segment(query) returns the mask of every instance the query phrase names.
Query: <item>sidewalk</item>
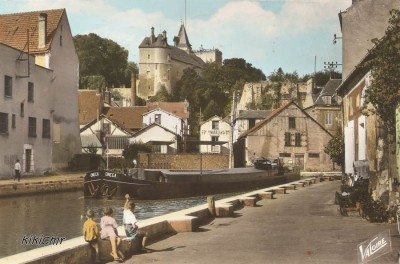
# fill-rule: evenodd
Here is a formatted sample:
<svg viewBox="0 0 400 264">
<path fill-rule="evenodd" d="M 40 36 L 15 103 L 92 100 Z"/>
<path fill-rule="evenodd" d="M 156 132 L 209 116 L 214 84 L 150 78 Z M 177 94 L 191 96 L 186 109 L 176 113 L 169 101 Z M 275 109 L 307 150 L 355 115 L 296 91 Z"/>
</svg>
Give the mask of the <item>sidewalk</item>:
<svg viewBox="0 0 400 264">
<path fill-rule="evenodd" d="M 63 173 L 59 172 L 61 175 L 41 176 L 34 176 L 26 177 L 25 178 L 23 174 L 20 181 L 12 179 L 0 179 L 0 197 L 9 197 L 21 195 L 39 194 L 49 192 L 82 189 L 84 180 L 85 172 L 69 173 Z"/>
<path fill-rule="evenodd" d="M 0 179 L 0 185 L 15 184 L 35 183 L 44 182 L 57 181 L 78 180 L 82 180 L 82 182 L 85 175 L 85 173 L 83 172 L 78 172 L 74 173 L 68 172 L 58 172 L 58 175 L 53 175 L 45 176 L 47 175 L 36 176 L 32 176 L 24 177 L 24 175 L 21 176 L 21 178 L 20 182 L 17 181 L 12 178 L 4 179 Z"/>
<path fill-rule="evenodd" d="M 217 218 L 209 224 L 200 228 L 197 232 L 185 233 L 180 233 L 154 243 L 147 246 L 155 252 L 131 256 L 125 263 L 188 263 L 192 264 L 201 263 L 283 263 L 357 263 L 357 245 L 363 241 L 372 239 L 375 235 L 390 228 L 392 247 L 392 252 L 367 263 L 397 263 L 397 252 L 400 247 L 400 238 L 397 228 L 397 224 L 381 224 L 371 223 L 355 215 L 343 218 L 338 211 L 338 206 L 334 204 L 334 193 L 340 186 L 340 181 L 325 181 L 317 184 L 295 190 L 289 190 L 287 194 L 276 195 L 276 199 L 259 201 L 257 207 L 246 207 L 236 212 L 236 216 L 232 218 Z"/>
</svg>

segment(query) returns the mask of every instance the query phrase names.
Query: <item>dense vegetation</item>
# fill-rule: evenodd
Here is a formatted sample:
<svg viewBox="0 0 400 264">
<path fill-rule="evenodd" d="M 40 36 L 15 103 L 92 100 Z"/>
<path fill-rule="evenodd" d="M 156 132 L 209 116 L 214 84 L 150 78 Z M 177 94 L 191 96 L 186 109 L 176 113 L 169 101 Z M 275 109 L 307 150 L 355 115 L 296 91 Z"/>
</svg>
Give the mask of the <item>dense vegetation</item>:
<svg viewBox="0 0 400 264">
<path fill-rule="evenodd" d="M 373 39 L 372 42 L 376 45 L 370 52 L 367 61 L 361 65 L 364 69 L 371 70 L 372 78 L 371 86 L 366 92 L 366 103 L 371 103 L 374 108 L 364 112 L 367 114 L 376 114 L 379 116 L 383 123 L 384 128 L 391 134 L 395 134 L 396 116 L 396 109 L 400 101 L 400 94 L 399 90 L 400 78 L 400 10 L 392 10 L 388 28 L 385 33 L 385 36 L 380 39 Z"/>
</svg>

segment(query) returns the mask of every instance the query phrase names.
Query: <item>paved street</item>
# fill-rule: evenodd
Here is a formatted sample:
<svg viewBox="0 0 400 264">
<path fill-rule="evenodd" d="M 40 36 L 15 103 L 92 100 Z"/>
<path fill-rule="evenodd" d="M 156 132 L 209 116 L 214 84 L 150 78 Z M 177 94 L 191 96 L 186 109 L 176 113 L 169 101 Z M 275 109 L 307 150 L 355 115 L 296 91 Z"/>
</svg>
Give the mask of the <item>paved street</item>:
<svg viewBox="0 0 400 264">
<path fill-rule="evenodd" d="M 347 217 L 340 216 L 337 205 L 334 205 L 334 194 L 340 185 L 340 181 L 324 182 L 296 190 L 288 191 L 290 193 L 276 195 L 277 199 L 260 201 L 258 207 L 247 207 L 236 212 L 236 216 L 232 218 L 218 218 L 203 227 L 197 232 L 177 234 L 154 243 L 149 246 L 155 252 L 133 256 L 124 263 L 270 263 L 357 263 L 357 253 L 356 248 L 359 243 L 371 239 L 375 235 L 387 229 L 391 230 L 392 252 L 368 263 L 397 263 L 397 251 L 400 247 L 400 240 L 396 224 L 374 224 L 354 215 Z"/>
</svg>

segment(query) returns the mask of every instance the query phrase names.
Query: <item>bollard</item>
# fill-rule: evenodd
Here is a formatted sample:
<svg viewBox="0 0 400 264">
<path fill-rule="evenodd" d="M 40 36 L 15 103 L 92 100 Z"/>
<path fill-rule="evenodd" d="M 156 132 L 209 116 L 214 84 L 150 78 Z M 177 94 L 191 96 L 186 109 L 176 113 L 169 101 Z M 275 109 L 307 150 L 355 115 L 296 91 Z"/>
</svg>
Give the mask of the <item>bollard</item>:
<svg viewBox="0 0 400 264">
<path fill-rule="evenodd" d="M 216 215 L 215 203 L 215 199 L 214 196 L 209 196 L 207 197 L 208 209 L 212 217 L 215 217 Z"/>
</svg>

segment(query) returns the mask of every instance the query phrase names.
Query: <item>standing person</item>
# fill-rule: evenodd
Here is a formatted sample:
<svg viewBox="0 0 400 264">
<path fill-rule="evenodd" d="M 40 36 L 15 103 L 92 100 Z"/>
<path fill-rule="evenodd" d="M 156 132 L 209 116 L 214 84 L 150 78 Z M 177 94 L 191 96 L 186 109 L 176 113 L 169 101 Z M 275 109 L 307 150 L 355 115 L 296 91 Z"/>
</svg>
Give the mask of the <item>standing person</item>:
<svg viewBox="0 0 400 264">
<path fill-rule="evenodd" d="M 83 230 L 84 234 L 84 240 L 88 242 L 91 247 L 95 249 L 95 263 L 99 263 L 100 262 L 99 253 L 98 239 L 100 236 L 98 227 L 95 221 L 93 220 L 94 214 L 93 210 L 89 209 L 86 214 L 87 220 L 84 224 Z"/>
<path fill-rule="evenodd" d="M 126 194 L 125 197 L 126 199 L 124 207 L 123 216 L 123 221 L 125 229 L 126 235 L 129 238 L 133 240 L 135 239 L 142 240 L 142 246 L 141 251 L 144 252 L 151 252 L 146 247 L 147 236 L 147 232 L 144 232 L 140 230 L 138 230 L 137 221 L 137 220 L 134 214 L 135 204 L 134 202 L 130 200 L 129 194 Z"/>
<path fill-rule="evenodd" d="M 118 250 L 121 240 L 119 237 L 116 229 L 118 226 L 115 219 L 111 216 L 113 216 L 113 212 L 112 208 L 108 207 L 104 209 L 104 215 L 101 219 L 100 223 L 101 229 L 101 239 L 103 239 L 110 240 L 112 251 L 110 254 L 114 259 L 116 261 L 122 261 L 123 256 L 121 252 L 119 251 Z M 120 253 L 121 257 L 117 254 Z"/>
<path fill-rule="evenodd" d="M 21 166 L 19 160 L 18 158 L 14 166 L 15 171 L 14 182 L 17 178 L 19 183 L 21 176 Z"/>
</svg>

